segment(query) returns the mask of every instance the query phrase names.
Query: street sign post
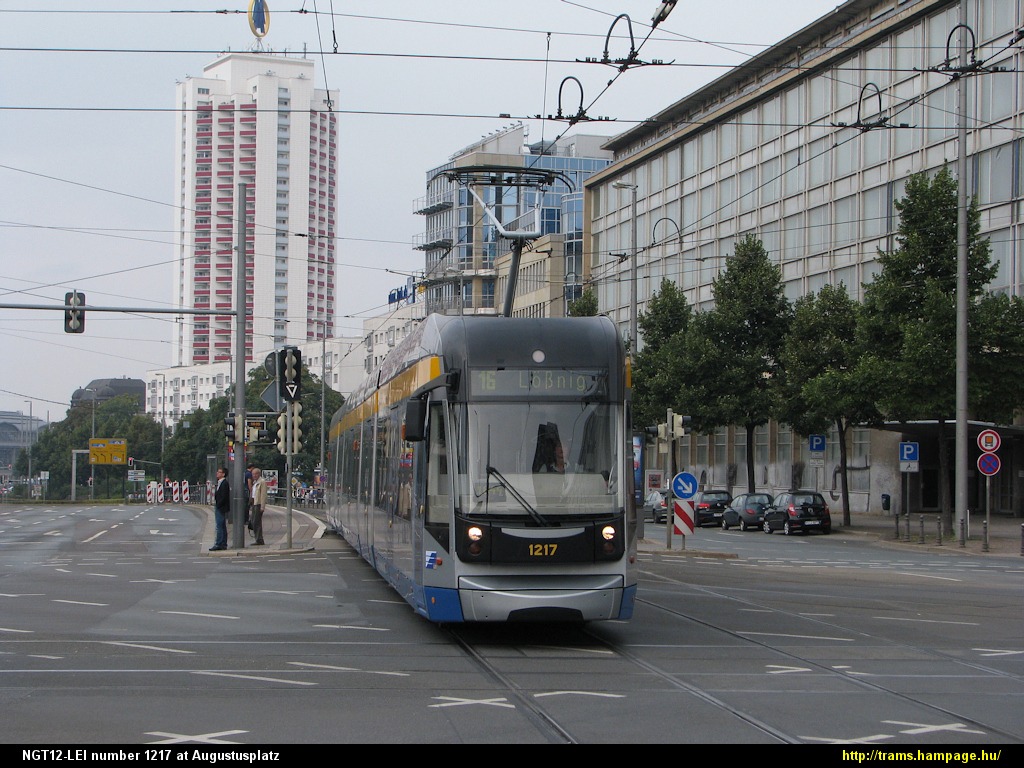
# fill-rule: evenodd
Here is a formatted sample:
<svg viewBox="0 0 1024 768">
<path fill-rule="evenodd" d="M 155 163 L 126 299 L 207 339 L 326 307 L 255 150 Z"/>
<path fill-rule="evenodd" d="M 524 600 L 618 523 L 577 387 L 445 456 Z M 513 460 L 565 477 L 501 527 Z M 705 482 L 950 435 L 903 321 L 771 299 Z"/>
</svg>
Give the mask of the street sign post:
<svg viewBox="0 0 1024 768">
<path fill-rule="evenodd" d="M 900 472 L 913 473 L 919 472 L 919 443 L 915 442 L 901 442 L 899 445 L 899 456 Z"/>
</svg>

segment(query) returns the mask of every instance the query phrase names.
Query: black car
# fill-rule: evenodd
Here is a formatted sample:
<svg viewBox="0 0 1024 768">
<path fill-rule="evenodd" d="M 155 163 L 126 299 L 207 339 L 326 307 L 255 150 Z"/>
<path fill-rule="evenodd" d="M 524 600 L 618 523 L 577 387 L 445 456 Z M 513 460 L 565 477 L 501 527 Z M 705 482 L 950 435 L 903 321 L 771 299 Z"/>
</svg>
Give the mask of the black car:
<svg viewBox="0 0 1024 768">
<path fill-rule="evenodd" d="M 771 505 L 766 511 L 762 525 L 763 531 L 770 534 L 777 530 L 781 530 L 786 534 L 815 531 L 828 535 L 831 531 L 831 520 L 829 508 L 822 494 L 815 491 L 800 490 L 782 493 L 776 496 Z"/>
<path fill-rule="evenodd" d="M 697 493 L 693 499 L 694 517 L 695 526 L 700 527 L 708 524 L 719 525 L 724 511 L 731 501 L 731 496 L 726 490 L 706 490 Z"/>
<path fill-rule="evenodd" d="M 765 510 L 772 505 L 772 497 L 766 493 L 747 493 L 736 496 L 724 510 L 721 520 L 721 527 L 725 530 L 737 525 L 742 532 L 751 529 L 760 529 L 763 525 Z"/>
</svg>

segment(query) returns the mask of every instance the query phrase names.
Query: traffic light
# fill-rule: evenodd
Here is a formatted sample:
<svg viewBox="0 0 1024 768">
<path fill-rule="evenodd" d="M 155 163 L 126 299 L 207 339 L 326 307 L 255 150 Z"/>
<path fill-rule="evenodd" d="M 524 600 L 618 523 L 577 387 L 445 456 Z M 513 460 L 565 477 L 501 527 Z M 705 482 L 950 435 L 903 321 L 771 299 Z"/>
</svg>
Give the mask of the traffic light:
<svg viewBox="0 0 1024 768">
<path fill-rule="evenodd" d="M 288 402 L 295 402 L 301 397 L 301 376 L 302 368 L 301 351 L 295 347 L 286 347 L 278 351 L 278 385 L 280 398 Z"/>
<path fill-rule="evenodd" d="M 286 455 L 288 451 L 287 450 L 287 411 L 282 411 L 277 419 L 278 427 L 277 448 L 282 455 Z"/>
<path fill-rule="evenodd" d="M 298 453 L 301 449 L 301 441 L 302 432 L 300 428 L 302 421 L 300 414 L 302 407 L 301 403 L 292 403 L 293 412 L 292 423 L 292 453 Z"/>
<path fill-rule="evenodd" d="M 84 293 L 73 291 L 65 294 L 65 304 L 64 331 L 67 333 L 83 333 L 85 325 L 85 310 L 77 308 L 85 305 L 86 298 Z"/>
<path fill-rule="evenodd" d="M 229 414 L 229 416 L 224 419 L 225 428 L 224 433 L 226 438 L 229 443 L 234 443 L 236 439 L 236 418 L 233 414 Z"/>
<path fill-rule="evenodd" d="M 127 460 L 127 467 L 132 468 L 134 464 L 134 458 L 132 457 L 128 457 Z"/>
</svg>

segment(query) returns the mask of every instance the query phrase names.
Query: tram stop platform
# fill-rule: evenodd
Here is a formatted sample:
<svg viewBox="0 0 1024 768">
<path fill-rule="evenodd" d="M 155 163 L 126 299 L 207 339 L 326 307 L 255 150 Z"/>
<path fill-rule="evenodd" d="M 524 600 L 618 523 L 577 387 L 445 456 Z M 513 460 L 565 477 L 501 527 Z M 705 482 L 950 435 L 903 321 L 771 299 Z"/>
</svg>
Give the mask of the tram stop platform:
<svg viewBox="0 0 1024 768">
<path fill-rule="evenodd" d="M 214 544 L 216 533 L 215 518 L 212 506 L 207 507 L 208 516 L 203 535 L 202 553 L 213 557 L 225 557 L 263 555 L 277 555 L 315 550 L 319 541 L 330 543 L 335 537 L 329 536 L 325 538 L 326 525 L 305 507 L 294 506 L 290 515 L 286 506 L 268 505 L 263 516 L 264 545 L 255 545 L 252 533 L 243 525 L 244 543 L 242 547 L 235 546 L 235 525 L 228 523 L 228 549 L 218 551 L 208 551 Z"/>
</svg>

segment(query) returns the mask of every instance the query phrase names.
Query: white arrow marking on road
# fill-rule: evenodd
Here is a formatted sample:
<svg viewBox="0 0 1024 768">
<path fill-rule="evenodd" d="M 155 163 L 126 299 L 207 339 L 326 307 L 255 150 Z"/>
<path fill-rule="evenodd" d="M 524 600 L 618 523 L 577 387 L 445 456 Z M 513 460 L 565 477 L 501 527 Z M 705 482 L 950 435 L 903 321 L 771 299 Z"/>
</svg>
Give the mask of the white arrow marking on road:
<svg viewBox="0 0 1024 768">
<path fill-rule="evenodd" d="M 782 674 L 794 672 L 808 672 L 813 671 L 809 668 L 796 667 L 779 665 L 767 665 L 768 670 L 768 674 Z"/>
<path fill-rule="evenodd" d="M 1016 650 L 1005 650 L 981 648 L 974 648 L 975 651 L 982 652 L 982 656 L 1000 656 L 1024 654 L 1024 651 Z"/>
</svg>

